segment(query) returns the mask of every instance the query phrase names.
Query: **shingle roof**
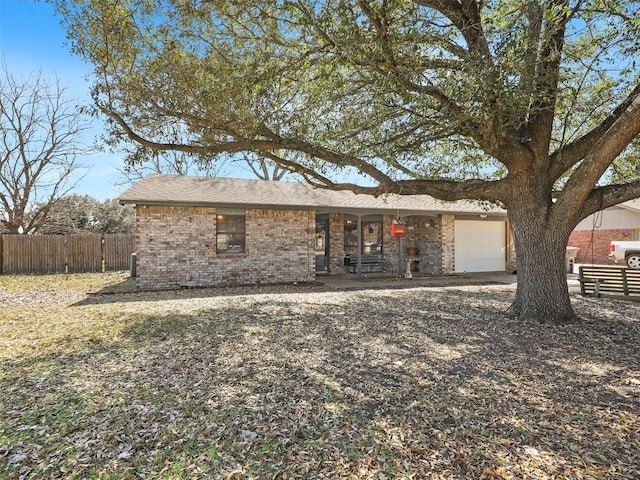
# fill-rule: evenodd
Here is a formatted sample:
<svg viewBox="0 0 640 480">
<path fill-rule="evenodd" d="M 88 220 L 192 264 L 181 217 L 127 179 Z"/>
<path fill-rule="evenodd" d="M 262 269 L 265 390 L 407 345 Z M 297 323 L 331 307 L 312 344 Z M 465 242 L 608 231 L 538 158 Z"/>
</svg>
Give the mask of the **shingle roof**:
<svg viewBox="0 0 640 480">
<path fill-rule="evenodd" d="M 444 202 L 425 195 L 402 196 L 393 194 L 377 197 L 345 191 L 334 191 L 316 188 L 306 183 L 225 178 L 198 177 L 155 174 L 146 177 L 124 192 L 119 199 L 122 204 L 190 206 L 210 206 L 232 208 L 257 208 L 313 210 L 317 212 L 370 213 L 408 214 L 412 213 L 431 214 L 439 213 L 480 214 L 486 213 L 504 216 L 506 211 L 496 207 L 488 209 L 476 203 L 466 201 Z"/>
</svg>

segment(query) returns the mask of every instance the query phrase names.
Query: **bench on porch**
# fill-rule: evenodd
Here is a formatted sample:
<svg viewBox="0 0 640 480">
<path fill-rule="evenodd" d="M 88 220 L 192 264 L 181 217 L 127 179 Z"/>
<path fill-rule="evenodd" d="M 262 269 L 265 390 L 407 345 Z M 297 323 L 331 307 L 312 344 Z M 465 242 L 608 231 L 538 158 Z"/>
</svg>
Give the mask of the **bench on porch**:
<svg viewBox="0 0 640 480">
<path fill-rule="evenodd" d="M 585 296 L 606 297 L 618 298 L 628 300 L 640 301 L 640 270 L 634 270 L 626 267 L 610 266 L 590 266 L 584 265 L 579 267 L 579 278 L 581 295 Z"/>
<path fill-rule="evenodd" d="M 393 273 L 393 265 L 383 254 L 363 254 L 361 257 L 361 273 L 376 272 L 389 272 Z M 345 255 L 344 260 L 344 265 L 349 273 L 356 273 L 357 269 L 358 258 L 357 255 Z"/>
</svg>

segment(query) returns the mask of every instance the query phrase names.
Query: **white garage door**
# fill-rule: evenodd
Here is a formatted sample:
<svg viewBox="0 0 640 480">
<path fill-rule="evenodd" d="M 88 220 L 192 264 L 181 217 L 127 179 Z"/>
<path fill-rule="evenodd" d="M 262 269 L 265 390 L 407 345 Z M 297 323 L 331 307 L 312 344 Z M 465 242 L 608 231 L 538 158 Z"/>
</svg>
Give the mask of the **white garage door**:
<svg viewBox="0 0 640 480">
<path fill-rule="evenodd" d="M 481 221 L 455 220 L 455 272 L 479 272 L 506 271 L 506 223 L 497 221 Z"/>
</svg>

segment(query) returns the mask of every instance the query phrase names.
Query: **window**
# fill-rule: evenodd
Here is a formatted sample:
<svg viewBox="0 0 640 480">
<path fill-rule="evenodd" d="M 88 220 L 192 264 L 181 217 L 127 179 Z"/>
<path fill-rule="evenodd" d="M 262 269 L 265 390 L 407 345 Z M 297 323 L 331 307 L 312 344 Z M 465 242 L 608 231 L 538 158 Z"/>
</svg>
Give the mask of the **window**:
<svg viewBox="0 0 640 480">
<path fill-rule="evenodd" d="M 229 211 L 224 211 L 218 210 L 216 217 L 216 251 L 219 255 L 228 253 L 232 254 L 245 252 L 245 212 Z"/>
<path fill-rule="evenodd" d="M 349 219 L 344 221 L 344 246 L 345 254 L 349 254 L 353 255 L 357 254 L 358 237 L 357 232 L 357 222 L 353 220 Z"/>
<path fill-rule="evenodd" d="M 383 253 L 383 225 L 381 220 L 376 216 L 373 215 L 362 219 L 362 229 L 361 236 L 362 254 L 379 254 Z M 344 244 L 345 254 L 349 254 L 353 255 L 357 254 L 358 239 L 357 228 L 357 217 L 353 217 L 349 215 L 345 217 L 344 228 Z"/>
<path fill-rule="evenodd" d="M 362 246 L 364 254 L 382 254 L 382 244 L 383 240 L 382 235 L 382 222 L 380 221 L 362 222 Z"/>
</svg>

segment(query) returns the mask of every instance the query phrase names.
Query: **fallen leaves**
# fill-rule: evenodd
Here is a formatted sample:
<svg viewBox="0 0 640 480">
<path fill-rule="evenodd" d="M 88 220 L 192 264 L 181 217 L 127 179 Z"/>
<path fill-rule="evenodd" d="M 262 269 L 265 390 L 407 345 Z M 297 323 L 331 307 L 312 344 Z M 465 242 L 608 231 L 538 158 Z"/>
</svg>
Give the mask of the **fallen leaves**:
<svg viewBox="0 0 640 480">
<path fill-rule="evenodd" d="M 601 299 L 574 298 L 575 308 L 585 321 L 565 327 L 549 327 L 520 322 L 502 314 L 513 297 L 513 286 L 334 292 L 317 287 L 263 288 L 107 295 L 88 298 L 83 292 L 106 287 L 89 275 L 86 286 L 77 278 L 64 296 L 48 295 L 66 286 L 41 282 L 3 290 L 3 300 L 13 305 L 0 313 L 0 478 L 250 478 L 469 479 L 640 478 L 640 358 L 640 305 Z"/>
</svg>

